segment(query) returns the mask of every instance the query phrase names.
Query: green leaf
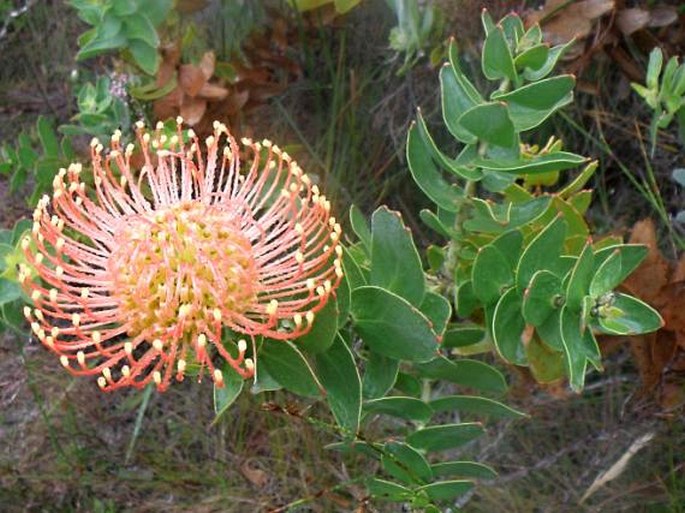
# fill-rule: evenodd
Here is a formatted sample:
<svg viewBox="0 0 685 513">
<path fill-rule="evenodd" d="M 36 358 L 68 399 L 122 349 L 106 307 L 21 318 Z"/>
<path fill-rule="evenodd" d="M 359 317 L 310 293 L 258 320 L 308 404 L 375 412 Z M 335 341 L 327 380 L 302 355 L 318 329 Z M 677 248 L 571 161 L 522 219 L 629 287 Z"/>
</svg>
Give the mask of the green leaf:
<svg viewBox="0 0 685 513">
<path fill-rule="evenodd" d="M 453 159 L 445 155 L 437 146 L 430 134 L 426 126 L 420 108 L 417 111 L 417 128 L 422 141 L 426 147 L 430 150 L 435 161 L 448 171 L 461 178 L 468 180 L 479 180 L 482 176 L 482 172 L 475 168 L 469 166 L 464 163 L 460 162 L 460 158 L 465 158 L 465 154 L 461 154 L 457 159 Z"/>
<path fill-rule="evenodd" d="M 512 287 L 503 295 L 497 303 L 492 320 L 491 328 L 493 341 L 498 352 L 502 358 L 511 363 L 518 365 L 526 365 L 527 361 L 522 341 L 522 337 L 525 329 L 525 322 L 521 313 L 521 297 L 515 288 Z"/>
<path fill-rule="evenodd" d="M 590 287 L 590 283 L 593 278 L 593 271 L 594 255 L 589 241 L 585 246 L 581 254 L 578 258 L 571 272 L 566 291 L 566 304 L 567 308 L 577 311 L 581 310 L 583 299 L 588 293 Z"/>
<path fill-rule="evenodd" d="M 432 501 L 449 501 L 469 491 L 474 485 L 472 482 L 464 480 L 453 480 L 451 481 L 443 481 L 431 483 L 418 488 L 417 491 L 425 492 Z"/>
<path fill-rule="evenodd" d="M 250 391 L 254 395 L 265 392 L 280 390 L 283 388 L 268 372 L 264 366 L 258 361 L 256 368 L 256 376 Z"/>
<path fill-rule="evenodd" d="M 504 392 L 507 388 L 506 382 L 502 374 L 493 367 L 483 362 L 477 360 L 461 359 L 454 361 L 449 360 L 442 356 L 440 356 L 428 362 L 415 365 L 416 370 L 423 376 L 428 378 L 448 381 L 460 385 L 483 391 L 492 392 L 499 394 Z"/>
<path fill-rule="evenodd" d="M 454 212 L 458 211 L 461 194 L 456 186 L 447 182 L 434 162 L 429 149 L 418 134 L 416 125 L 412 124 L 408 133 L 406 153 L 407 161 L 410 171 L 415 182 L 424 193 L 436 204 L 442 208 Z"/>
<path fill-rule="evenodd" d="M 595 160 L 591 162 L 558 193 L 558 196 L 564 199 L 568 199 L 573 195 L 581 191 L 590 178 L 593 176 L 598 166 L 598 161 Z"/>
<path fill-rule="evenodd" d="M 443 118 L 445 125 L 453 136 L 458 140 L 466 144 L 472 143 L 476 142 L 476 137 L 462 126 L 458 121 L 462 114 L 471 108 L 485 101 L 480 96 L 480 95 L 460 70 L 456 69 L 451 64 L 445 64 L 440 72 L 440 80 Z"/>
<path fill-rule="evenodd" d="M 506 41 L 503 31 L 500 27 L 494 27 L 494 29 L 488 32 L 483 46 L 482 55 L 482 70 L 484 75 L 490 80 L 508 79 L 512 81 L 516 80 L 517 76 L 513 60 L 510 49 Z"/>
<path fill-rule="evenodd" d="M 575 83 L 574 77 L 570 75 L 561 75 L 555 77 L 532 83 L 505 94 L 492 96 L 499 101 L 506 102 L 510 118 L 516 131 L 523 131 L 532 129 L 539 125 L 557 110 L 573 101 L 573 90 Z"/>
<path fill-rule="evenodd" d="M 152 2 L 145 2 L 145 8 L 144 13 L 154 27 L 159 26 L 166 18 L 173 4 L 173 0 L 156 0 Z"/>
<path fill-rule="evenodd" d="M 429 320 L 417 309 L 404 299 L 388 291 L 377 287 L 369 286 L 358 288 L 352 292 L 352 315 L 356 329 L 372 350 L 395 359 L 421 362 L 429 360 L 434 357 L 438 349 L 437 334 L 431 329 Z"/>
<path fill-rule="evenodd" d="M 594 273 L 598 272 L 601 265 L 616 251 L 620 253 L 620 264 L 621 274 L 614 276 L 614 281 L 620 284 L 635 270 L 648 254 L 648 247 L 638 244 L 613 244 L 598 250 L 595 254 L 595 266 Z"/>
<path fill-rule="evenodd" d="M 298 348 L 308 353 L 321 353 L 327 351 L 332 345 L 338 329 L 338 302 L 335 296 L 331 296 L 321 310 L 317 313 L 312 327 L 308 333 L 296 339 L 295 344 Z"/>
<path fill-rule="evenodd" d="M 535 70 L 529 69 L 525 69 L 523 73 L 525 79 L 531 82 L 535 82 L 544 79 L 553 70 L 561 56 L 570 46 L 574 44 L 575 38 L 567 43 L 562 45 L 558 45 L 552 48 L 551 49 L 548 54 L 547 59 L 543 66 Z"/>
<path fill-rule="evenodd" d="M 128 42 L 128 49 L 131 53 L 136 64 L 148 75 L 155 75 L 158 69 L 161 60 L 156 48 L 141 40 L 136 39 Z"/>
<path fill-rule="evenodd" d="M 85 34 L 92 34 L 88 41 L 84 42 L 76 56 L 76 60 L 85 60 L 110 50 L 124 47 L 128 43 L 122 29 L 122 24 L 120 19 L 109 16 L 101 23 L 95 31 L 90 31 Z"/>
<path fill-rule="evenodd" d="M 375 352 L 371 352 L 366 363 L 363 379 L 363 384 L 362 393 L 364 399 L 373 399 L 384 396 L 392 389 L 396 382 L 400 363 L 398 360 L 387 357 Z"/>
<path fill-rule="evenodd" d="M 510 263 L 495 245 L 490 244 L 481 248 L 478 253 L 474 262 L 472 270 L 472 281 L 474 293 L 480 300 L 485 305 L 496 302 L 502 294 L 503 290 L 513 284 L 514 278 Z"/>
<path fill-rule="evenodd" d="M 367 280 L 364 273 L 361 269 L 351 250 L 354 248 L 343 247 L 343 263 L 344 275 L 352 291 L 360 287 L 367 285 Z"/>
<path fill-rule="evenodd" d="M 507 259 L 511 269 L 515 269 L 520 257 L 523 241 L 523 236 L 520 230 L 514 229 L 503 233 L 496 238 L 491 243 L 491 245 L 498 249 Z M 537 216 L 534 213 L 530 220 Z M 546 209 L 546 203 L 542 208 Z"/>
<path fill-rule="evenodd" d="M 410 396 L 416 398 L 420 398 L 423 390 L 423 386 L 419 378 L 409 373 L 400 371 L 397 376 L 397 379 L 394 386 L 395 390 L 407 396 Z"/>
<path fill-rule="evenodd" d="M 337 323 L 338 329 L 342 329 L 347 322 L 348 321 L 351 303 L 351 289 L 347 277 L 344 275 L 340 282 L 340 284 L 335 293 L 335 297 L 337 301 L 338 310 Z"/>
<path fill-rule="evenodd" d="M 349 214 L 350 224 L 354 233 L 355 233 L 368 253 L 371 251 L 371 231 L 365 217 L 361 211 L 356 205 L 352 204 L 350 207 Z"/>
<path fill-rule="evenodd" d="M 433 330 L 441 337 L 444 332 L 452 312 L 451 306 L 448 300 L 441 295 L 438 294 L 431 291 L 427 291 L 421 304 L 419 309 L 431 322 Z"/>
<path fill-rule="evenodd" d="M 326 398 L 338 425 L 346 432 L 354 436 L 358 432 L 361 412 L 361 382 L 354 358 L 351 352 L 340 335 L 335 338 L 333 345 L 325 353 L 317 354 L 315 358 L 318 377 L 326 392 Z"/>
<path fill-rule="evenodd" d="M 113 0 L 111 3 L 112 7 L 112 11 L 116 16 L 121 17 L 130 15 L 136 12 L 138 8 L 138 3 L 134 0 Z"/>
<path fill-rule="evenodd" d="M 518 142 L 513 123 L 508 114 L 507 104 L 500 102 L 490 102 L 475 106 L 468 110 L 458 119 L 458 123 L 481 140 L 493 145 L 508 148 L 515 146 Z"/>
<path fill-rule="evenodd" d="M 514 173 L 518 175 L 547 173 L 553 171 L 561 171 L 575 167 L 586 162 L 586 158 L 572 153 L 561 151 L 557 151 L 552 153 L 535 156 L 536 157 L 517 160 L 475 159 L 472 164 L 487 170 L 496 171 L 507 173 Z"/>
<path fill-rule="evenodd" d="M 516 69 L 522 71 L 526 68 L 533 70 L 538 70 L 546 63 L 549 53 L 549 47 L 544 44 L 539 44 L 529 48 L 517 56 L 514 60 Z"/>
<path fill-rule="evenodd" d="M 430 466 L 424 456 L 415 449 L 405 443 L 392 441 L 385 444 L 383 448 L 383 453 L 381 461 L 384 470 L 393 477 L 408 484 L 424 484 L 432 480 L 433 474 Z"/>
<path fill-rule="evenodd" d="M 659 47 L 655 47 L 650 53 L 646 78 L 646 84 L 648 89 L 652 89 L 654 90 L 659 88 L 659 76 L 661 72 L 663 64 L 663 53 Z"/>
<path fill-rule="evenodd" d="M 425 293 L 425 279 L 419 254 L 414 244 L 410 231 L 404 224 L 399 213 L 391 211 L 384 206 L 375 211 L 372 217 L 371 266 L 370 285 L 381 287 L 402 297 L 415 306 L 420 306 Z"/>
<path fill-rule="evenodd" d="M 546 270 L 540 270 L 535 273 L 532 278 L 529 285 L 524 292 L 522 308 L 522 314 L 526 323 L 536 326 L 542 325 L 552 314 L 557 307 L 557 301 L 563 300 L 561 279 L 555 274 Z"/>
<path fill-rule="evenodd" d="M 18 283 L 0 277 L 0 305 L 4 305 L 13 302 L 18 299 L 21 298 L 22 294 L 21 288 Z"/>
<path fill-rule="evenodd" d="M 484 429 L 480 423 L 463 423 L 459 424 L 449 424 L 433 426 L 418 430 L 410 434 L 406 437 L 406 441 L 411 445 L 421 450 L 429 452 L 446 450 L 458 447 L 480 436 L 484 433 Z"/>
<path fill-rule="evenodd" d="M 463 347 L 475 344 L 481 342 L 485 336 L 485 331 L 482 327 L 474 325 L 472 326 L 467 325 L 465 326 L 457 326 L 446 330 L 441 345 L 444 349 Z"/>
<path fill-rule="evenodd" d="M 525 31 L 523 23 L 520 17 L 514 13 L 509 13 L 499 22 L 509 46 L 512 50 L 517 47 L 519 41 L 524 35 L 524 31 Z"/>
<path fill-rule="evenodd" d="M 266 371 L 281 385 L 288 390 L 299 395 L 309 397 L 321 397 L 323 389 L 308 362 L 302 354 L 292 343 L 287 341 L 265 340 L 258 355 L 258 363 L 264 366 Z"/>
<path fill-rule="evenodd" d="M 160 44 L 160 40 L 154 27 L 148 18 L 144 15 L 137 13 L 123 19 L 123 24 L 126 35 L 129 40 L 138 40 L 153 48 L 157 48 Z"/>
<path fill-rule="evenodd" d="M 378 499 L 400 502 L 408 500 L 413 496 L 413 492 L 408 488 L 393 482 L 376 478 L 371 478 L 367 484 L 371 496 Z"/>
<path fill-rule="evenodd" d="M 40 115 L 37 121 L 37 129 L 38 133 L 44 153 L 48 156 L 58 157 L 60 153 L 60 147 L 57 139 L 52 121 Z"/>
<path fill-rule="evenodd" d="M 487 398 L 475 396 L 457 395 L 452 395 L 439 398 L 430 402 L 429 406 L 437 413 L 445 411 L 453 411 L 473 413 L 484 415 L 494 418 L 516 418 L 525 417 L 526 415 L 497 401 Z"/>
<path fill-rule="evenodd" d="M 244 384 L 244 379 L 232 368 L 227 364 L 222 367 L 224 382 L 224 387 L 218 387 L 214 383 L 213 392 L 215 418 L 211 425 L 215 425 L 235 401 L 242 391 Z"/>
<path fill-rule="evenodd" d="M 432 408 L 422 401 L 413 397 L 397 396 L 388 396 L 380 398 L 366 401 L 363 406 L 364 413 L 379 413 L 409 420 L 422 424 L 428 423 L 433 413 Z"/>
<path fill-rule="evenodd" d="M 457 477 L 483 479 L 492 479 L 497 477 L 497 473 L 490 467 L 480 463 L 469 461 L 450 461 L 432 465 L 431 468 L 435 477 Z"/>
<path fill-rule="evenodd" d="M 589 286 L 589 295 L 596 298 L 606 293 L 611 291 L 619 285 L 623 279 L 623 275 L 621 267 L 621 251 L 616 247 L 607 258 L 599 266 L 594 273 Z"/>
<path fill-rule="evenodd" d="M 466 318 L 470 317 L 474 310 L 480 306 L 479 301 L 474 292 L 472 281 L 468 280 L 461 283 L 457 286 L 455 293 L 455 308 L 459 317 Z"/>
<path fill-rule="evenodd" d="M 565 306 L 561 309 L 561 330 L 562 340 L 566 357 L 567 370 L 569 378 L 569 384 L 574 391 L 579 392 L 583 389 L 585 378 L 585 374 L 588 360 L 595 362 L 601 362 L 601 356 L 599 349 L 590 329 L 582 330 L 581 317 L 577 312 L 573 312 Z"/>
<path fill-rule="evenodd" d="M 160 86 L 158 85 L 156 80 L 152 80 L 146 84 L 134 87 L 130 87 L 129 90 L 131 96 L 139 100 L 150 101 L 159 99 L 165 97 L 177 87 L 178 83 L 176 75 L 173 75 L 164 85 Z"/>
<path fill-rule="evenodd" d="M 553 273 L 559 269 L 559 259 L 566 232 L 566 223 L 562 217 L 558 215 L 541 231 L 540 231 L 524 250 L 518 264 L 516 272 L 517 287 L 521 294 L 525 291 L 535 273 L 540 270 L 548 270 Z"/>
<path fill-rule="evenodd" d="M 650 306 L 635 297 L 620 293 L 614 293 L 614 298 L 611 307 L 606 315 L 599 318 L 599 325 L 604 332 L 619 335 L 637 335 L 652 332 L 661 328 L 664 324 L 663 320 L 657 311 Z"/>
<path fill-rule="evenodd" d="M 436 214 L 431 211 L 427 209 L 423 209 L 419 212 L 419 216 L 424 223 L 424 224 L 442 236 L 448 239 L 452 238 L 456 235 L 453 229 L 445 225 L 440 218 Z"/>
</svg>

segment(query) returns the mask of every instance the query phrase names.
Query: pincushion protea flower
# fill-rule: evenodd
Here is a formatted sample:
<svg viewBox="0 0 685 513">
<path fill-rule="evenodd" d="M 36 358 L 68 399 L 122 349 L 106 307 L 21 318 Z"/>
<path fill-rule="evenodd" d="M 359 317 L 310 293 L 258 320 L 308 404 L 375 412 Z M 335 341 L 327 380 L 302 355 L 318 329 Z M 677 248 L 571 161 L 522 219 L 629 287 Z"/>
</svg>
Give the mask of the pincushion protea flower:
<svg viewBox="0 0 685 513">
<path fill-rule="evenodd" d="M 74 375 L 99 375 L 97 382 L 104 391 L 127 386 L 141 387 L 152 381 L 163 391 L 174 376 L 181 381 L 189 362 L 207 369 L 217 385 L 223 385 L 223 374 L 211 361 L 216 352 L 245 379 L 254 374 L 254 360 L 246 357 L 247 341 L 241 337 L 231 353 L 221 341 L 224 327 L 253 340 L 259 335 L 281 340 L 303 336 L 342 278 L 340 226 L 330 214 L 330 203 L 288 154 L 268 141 L 241 140 L 251 161 L 248 166 L 241 164 L 239 146 L 223 124 L 214 122 L 214 135 L 206 138 L 206 152 L 191 129 L 185 142 L 180 117 L 176 135 L 167 138 L 160 123 L 151 136 L 139 122 L 136 136 L 145 162 L 139 171 L 132 170 L 133 143 L 122 148 L 119 131 L 112 136 L 111 150 L 103 157 L 103 146 L 95 139 L 91 144 L 94 191 L 85 185 L 79 163 L 60 170 L 54 181 L 53 198 L 43 197 L 34 212 L 32 234 L 21 241 L 29 264 L 20 269 L 20 279 L 35 305 L 23 310 L 37 338 L 60 357 L 61 364 Z"/>
</svg>

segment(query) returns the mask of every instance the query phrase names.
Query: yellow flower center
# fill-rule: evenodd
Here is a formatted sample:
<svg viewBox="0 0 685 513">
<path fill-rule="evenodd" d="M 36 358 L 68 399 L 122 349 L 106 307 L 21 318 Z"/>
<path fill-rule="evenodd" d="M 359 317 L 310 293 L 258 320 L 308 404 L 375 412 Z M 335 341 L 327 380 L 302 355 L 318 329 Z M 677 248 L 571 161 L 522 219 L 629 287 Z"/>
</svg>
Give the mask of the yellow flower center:
<svg viewBox="0 0 685 513">
<path fill-rule="evenodd" d="M 242 233 L 234 217 L 225 210 L 195 201 L 186 201 L 149 214 L 127 217 L 114 235 L 116 245 L 107 263 L 113 282 L 113 295 L 118 302 L 122 318 L 128 320 L 128 336 L 136 336 L 141 334 L 164 341 L 168 338 L 190 340 L 214 326 L 219 319 L 241 314 L 248 310 L 257 295 L 258 279 L 251 244 Z"/>
</svg>

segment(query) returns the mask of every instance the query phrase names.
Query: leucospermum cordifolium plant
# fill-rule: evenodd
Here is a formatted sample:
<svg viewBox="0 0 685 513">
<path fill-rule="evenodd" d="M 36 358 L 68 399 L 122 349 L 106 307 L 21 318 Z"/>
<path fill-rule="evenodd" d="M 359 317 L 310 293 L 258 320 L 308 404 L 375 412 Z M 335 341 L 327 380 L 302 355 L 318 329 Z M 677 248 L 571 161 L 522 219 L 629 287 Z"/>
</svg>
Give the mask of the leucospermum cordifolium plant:
<svg viewBox="0 0 685 513">
<path fill-rule="evenodd" d="M 593 239 L 584 215 L 591 201 L 591 191 L 583 189 L 598 164 L 562 149 L 562 141 L 552 137 L 545 145 L 524 143 L 521 134 L 535 128 L 573 99 L 574 76 L 551 74 L 566 46 L 549 47 L 542 43 L 542 32 L 537 24 L 525 30 L 519 16 L 509 15 L 496 24 L 485 11 L 482 20 L 486 35 L 482 53 L 482 73 L 496 85 L 487 99 L 461 70 L 455 45 L 450 46 L 449 59 L 440 72 L 443 120 L 450 133 L 462 147 L 455 159 L 440 150 L 429 133 L 420 111 L 408 134 L 407 158 L 414 179 L 438 209 L 421 211 L 422 220 L 448 240 L 446 247 L 430 247 L 428 257 L 444 293 L 453 295 L 457 316 L 472 323 L 449 326 L 442 345 L 466 353 L 493 350 L 508 363 L 529 368 L 533 376 L 542 384 L 566 378 L 575 392 L 583 389 L 588 363 L 599 370 L 602 365 L 596 334 L 631 335 L 654 331 L 663 325 L 659 314 L 644 302 L 615 290 L 646 256 L 646 247 L 626 244 L 614 236 Z M 553 192 L 545 191 L 558 183 L 561 171 L 582 168 Z"/>
<path fill-rule="evenodd" d="M 161 122 L 150 133 L 139 123 L 135 142 L 126 143 L 117 131 L 107 152 L 96 138 L 91 143 L 91 168 L 76 163 L 60 170 L 54 178 L 52 195 L 41 198 L 24 235 L 14 236 L 11 267 L 17 271 L 10 281 L 22 284 L 27 304 L 22 310 L 33 334 L 75 376 L 92 376 L 103 391 L 151 385 L 163 392 L 177 379 L 208 374 L 213 381 L 217 418 L 224 414 L 249 381 L 253 395 L 282 388 L 304 398 L 327 399 L 341 441 L 330 445 L 330 450 L 359 451 L 379 460 L 382 473 L 367 480 L 371 497 L 410 503 L 416 510 L 439 511 L 437 504 L 448 502 L 472 488 L 474 479 L 495 476 L 490 467 L 461 459 L 446 462 L 439 453 L 465 444 L 485 432 L 482 424 L 469 418 L 473 415 L 516 418 L 522 414 L 488 397 L 461 393 L 433 385 L 440 380 L 496 397 L 507 389 L 501 373 L 483 362 L 466 359 L 454 360 L 440 353 L 440 343 L 452 313 L 449 301 L 429 289 L 417 250 L 399 215 L 383 207 L 375 212 L 369 227 L 356 209 L 351 218 L 361 240 L 344 250 L 340 225 L 332 215 L 330 203 L 309 176 L 284 152 L 269 141 L 242 140 L 242 149 L 221 123 L 215 123 L 215 133 L 203 142 L 179 120 L 172 136 Z M 378 439 L 364 435 L 382 417 L 395 417 L 403 421 L 397 429 L 384 428 Z M 466 418 L 439 424 L 430 420 L 457 411 Z"/>
<path fill-rule="evenodd" d="M 217 418 L 229 419 L 228 408 L 247 387 L 253 395 L 283 389 L 305 400 L 326 400 L 332 414 L 338 439 L 329 450 L 362 453 L 377 461 L 377 473 L 364 478 L 371 498 L 405 503 L 414 511 L 441 512 L 480 479 L 496 476 L 490 467 L 467 459 L 469 443 L 484 433 L 483 418 L 517 418 L 523 415 L 496 400 L 507 390 L 503 375 L 489 364 L 463 356 L 494 349 L 508 362 L 526 366 L 543 382 L 568 378 L 573 389 L 582 389 L 587 363 L 602 365 L 594 333 L 640 333 L 658 328 L 662 320 L 648 305 L 613 290 L 644 256 L 645 249 L 610 238 L 593 241 L 583 216 L 591 197 L 583 188 L 596 165 L 563 149 L 556 138 L 541 146 L 522 144 L 521 136 L 572 100 L 573 76 L 549 76 L 565 47 L 547 48 L 537 26 L 525 31 L 518 17 L 508 16 L 497 25 L 484 13 L 483 73 L 499 87 L 486 99 L 460 69 L 454 44 L 440 76 L 445 125 L 463 150 L 453 159 L 435 145 L 421 115 L 408 133 L 407 158 L 414 179 L 438 208 L 421 214 L 425 222 L 448 240 L 444 247 L 429 247 L 426 271 L 411 234 L 398 214 L 382 206 L 367 220 L 355 207 L 350 210 L 351 233 L 343 234 L 328 201 L 311 178 L 285 153 L 269 141 L 235 140 L 220 122 L 211 138 L 201 141 L 178 120 L 171 131 L 163 122 L 150 131 L 139 125 L 133 138 L 115 131 L 108 151 L 94 139 L 90 165 L 73 164 L 55 173 L 51 194 L 40 199 L 32 220 L 0 235 L 0 306 L 5 324 L 21 331 L 21 310 L 31 331 L 71 374 L 88 376 L 105 391 L 131 387 L 163 390 L 184 377 L 211 377 Z M 582 166 L 582 170 L 554 194 L 541 191 L 557 182 L 559 172 Z M 124 7 L 141 2 L 107 2 L 121 6 L 116 16 L 130 16 Z"/>
</svg>

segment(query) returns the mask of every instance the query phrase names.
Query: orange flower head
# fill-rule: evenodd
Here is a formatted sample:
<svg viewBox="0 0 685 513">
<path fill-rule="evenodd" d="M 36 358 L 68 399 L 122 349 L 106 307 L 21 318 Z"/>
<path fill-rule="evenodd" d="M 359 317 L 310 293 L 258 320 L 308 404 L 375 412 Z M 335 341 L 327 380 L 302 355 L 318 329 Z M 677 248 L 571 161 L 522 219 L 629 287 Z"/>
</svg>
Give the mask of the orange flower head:
<svg viewBox="0 0 685 513">
<path fill-rule="evenodd" d="M 136 134 L 144 162 L 138 171 L 131 166 L 134 145 L 121 146 L 119 131 L 112 136 L 111 150 L 103 157 L 103 147 L 96 139 L 91 142 L 92 187 L 88 188 L 79 163 L 60 170 L 53 183 L 54 195 L 42 197 L 34 213 L 32 233 L 21 242 L 29 264 L 21 267 L 19 276 L 34 305 L 23 310 L 34 334 L 48 348 L 59 355 L 62 365 L 74 375 L 99 375 L 97 382 L 104 390 L 155 383 L 160 391 L 167 388 L 173 375 L 181 381 L 189 362 L 207 368 L 216 385 L 223 385 L 223 373 L 211 362 L 215 352 L 245 379 L 254 375 L 254 360 L 246 357 L 247 341 L 240 338 L 230 352 L 221 337 L 225 327 L 250 339 L 261 336 L 282 340 L 294 339 L 309 331 L 316 315 L 337 287 L 342 276 L 340 226 L 330 214 L 330 203 L 290 156 L 269 141 L 241 140 L 250 161 L 244 166 L 238 144 L 222 123 L 214 122 L 214 133 L 202 145 L 191 129 L 184 134 L 180 117 L 174 137 L 166 136 L 160 123 L 152 135 L 139 122 Z"/>
</svg>

